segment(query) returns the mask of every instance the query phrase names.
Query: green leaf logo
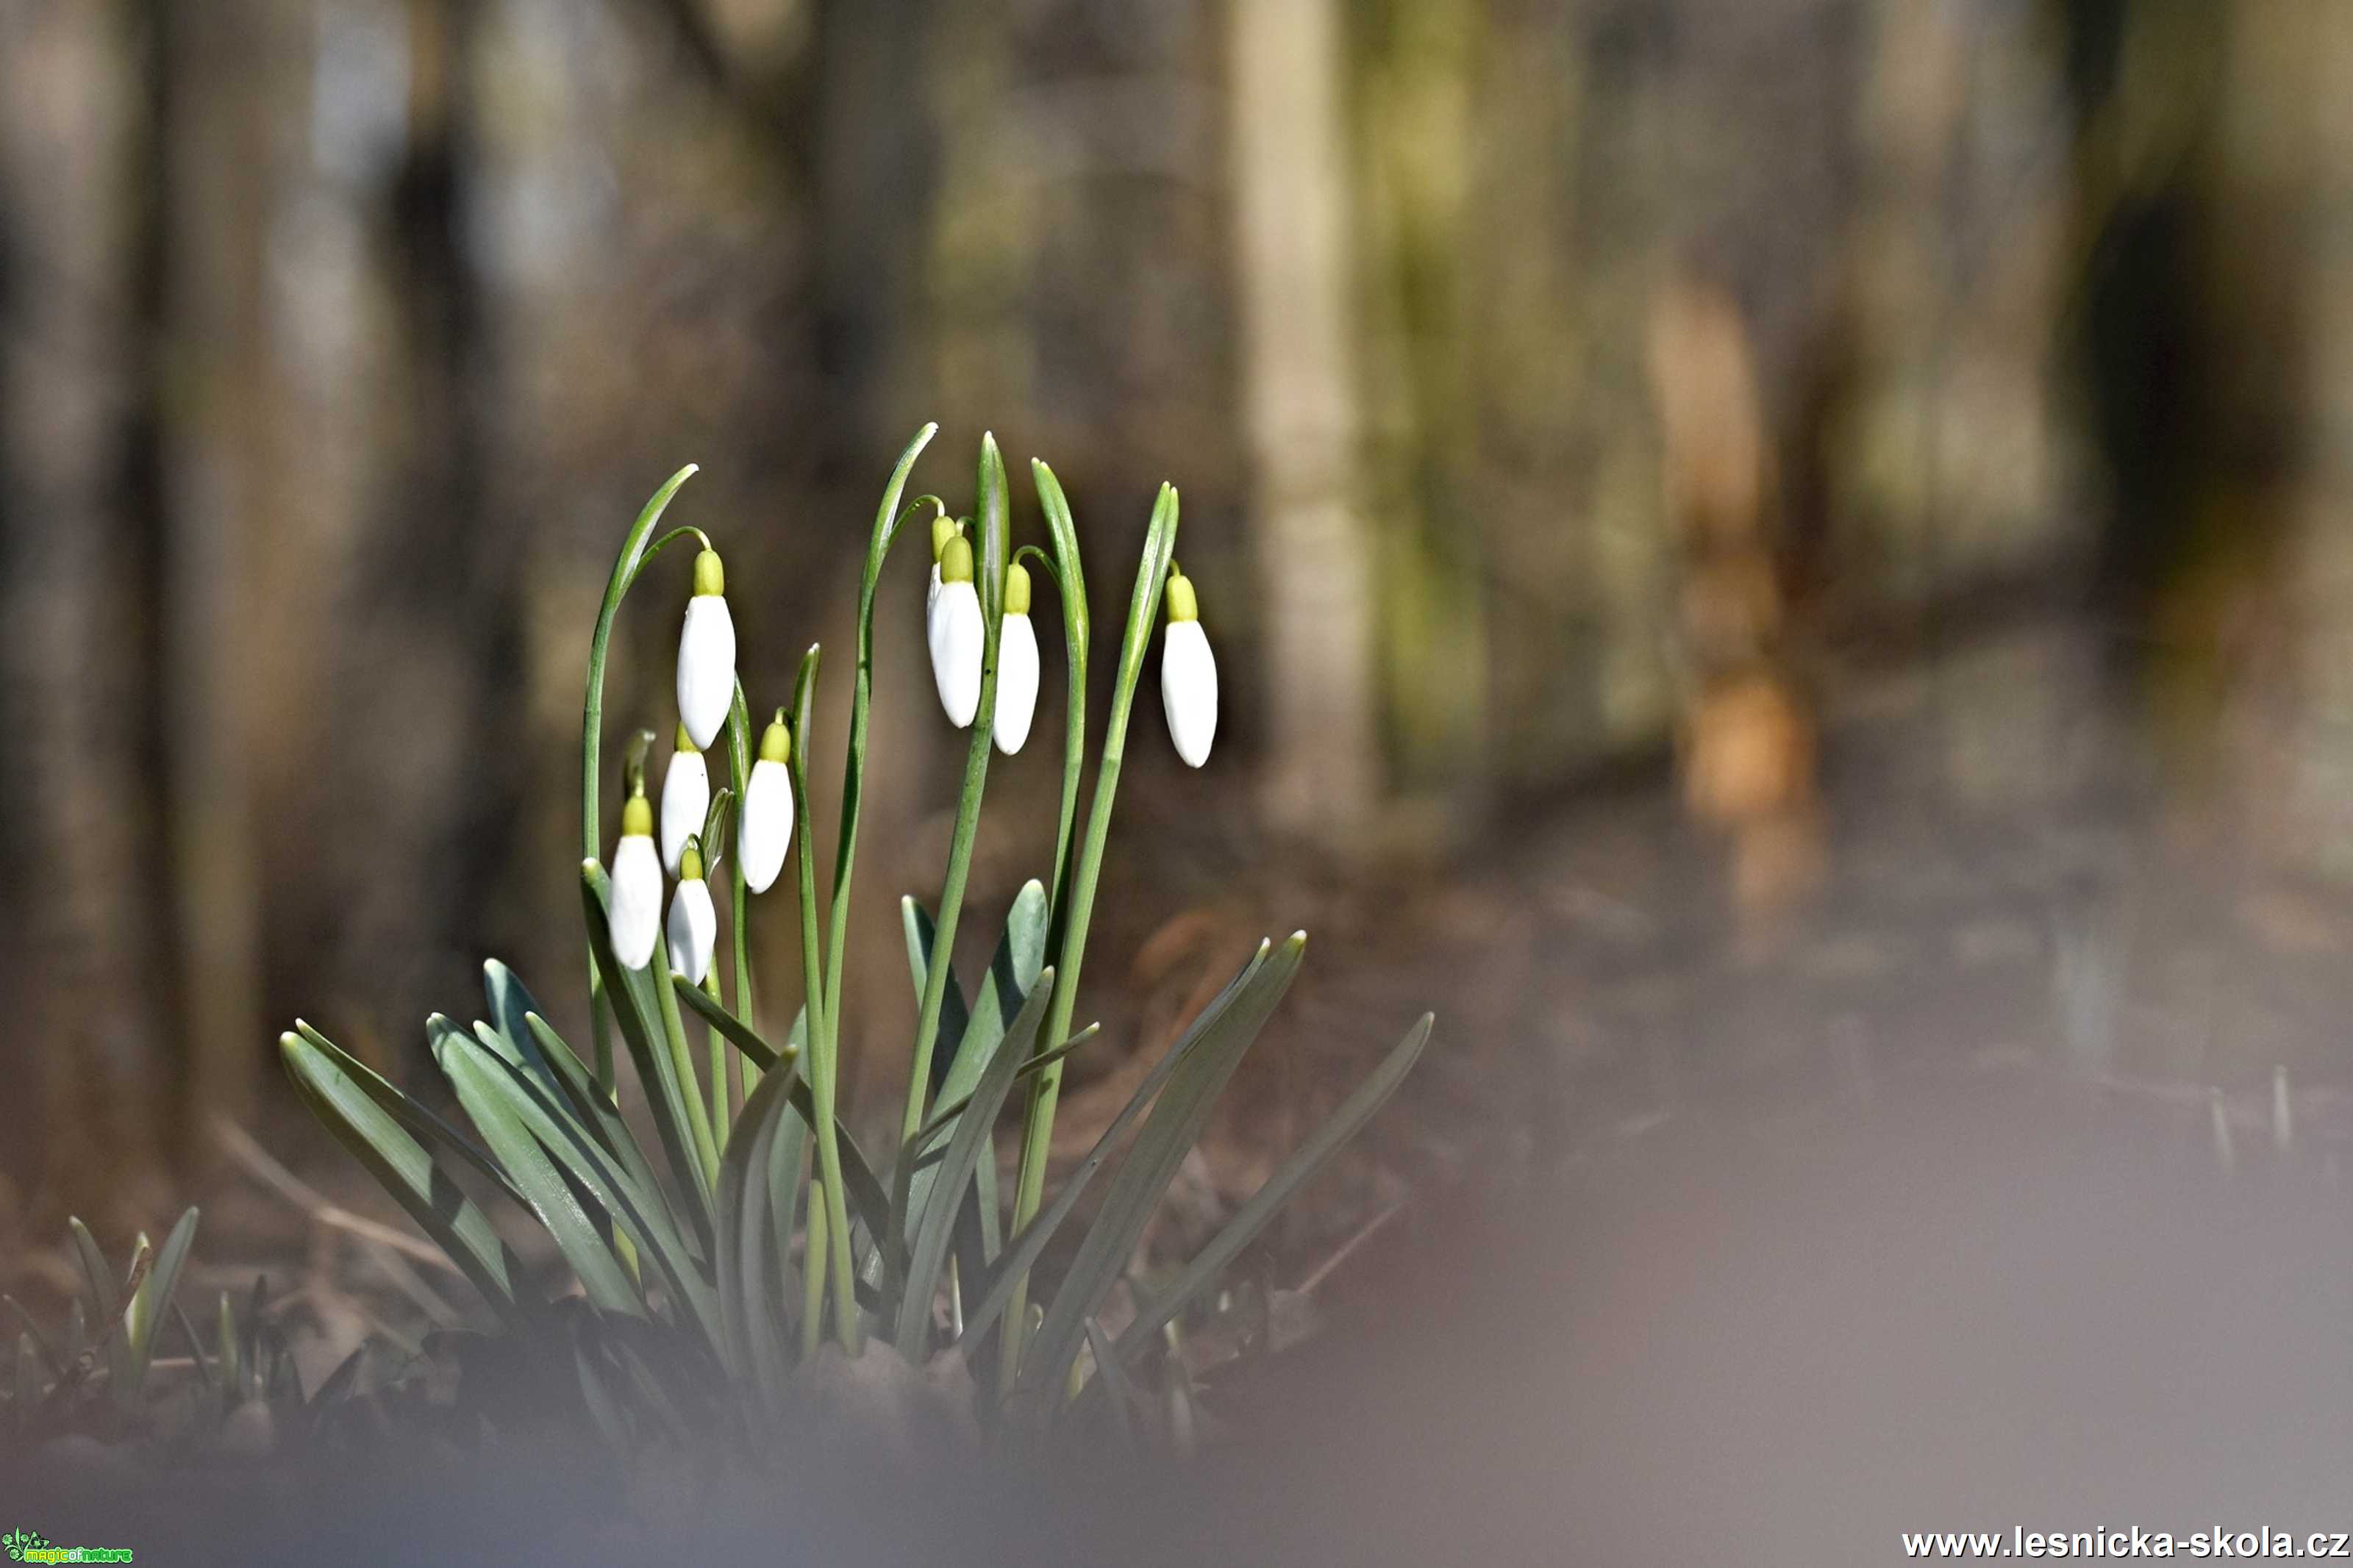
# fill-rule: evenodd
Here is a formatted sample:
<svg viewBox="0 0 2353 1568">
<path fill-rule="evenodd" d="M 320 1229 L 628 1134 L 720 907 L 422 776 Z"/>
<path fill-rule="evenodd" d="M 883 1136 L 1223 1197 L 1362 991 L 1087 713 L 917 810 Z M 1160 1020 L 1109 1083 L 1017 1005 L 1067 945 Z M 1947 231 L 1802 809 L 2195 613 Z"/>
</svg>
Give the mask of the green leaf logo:
<svg viewBox="0 0 2353 1568">
<path fill-rule="evenodd" d="M 13 1529 L 5 1535 L 0 1535 L 0 1549 L 4 1549 L 10 1560 L 22 1562 L 27 1552 L 48 1545 L 47 1539 L 37 1532 Z"/>
</svg>

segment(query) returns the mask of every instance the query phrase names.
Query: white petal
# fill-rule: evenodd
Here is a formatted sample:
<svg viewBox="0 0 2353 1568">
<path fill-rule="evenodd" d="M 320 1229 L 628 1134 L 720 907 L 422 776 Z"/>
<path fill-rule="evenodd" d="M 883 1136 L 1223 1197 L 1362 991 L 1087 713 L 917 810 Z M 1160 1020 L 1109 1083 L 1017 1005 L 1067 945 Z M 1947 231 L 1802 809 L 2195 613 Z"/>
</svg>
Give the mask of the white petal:
<svg viewBox="0 0 2353 1568">
<path fill-rule="evenodd" d="M 662 782 L 659 824 L 661 858 L 664 870 L 673 878 L 678 874 L 681 851 L 688 837 L 702 834 L 712 799 L 706 757 L 696 752 L 673 752 Z"/>
<path fill-rule="evenodd" d="M 669 961 L 674 972 L 684 975 L 690 984 L 700 985 L 709 973 L 715 947 L 716 914 L 707 880 L 696 879 L 679 882 L 673 891 L 666 929 Z"/>
<path fill-rule="evenodd" d="M 994 729 L 995 744 L 1006 755 L 1017 754 L 1025 742 L 1032 723 L 1039 687 L 1039 656 L 1034 627 L 1028 614 L 1008 614 L 1001 626 Z"/>
<path fill-rule="evenodd" d="M 615 957 L 627 971 L 643 968 L 650 961 L 661 921 L 662 874 L 653 839 L 644 835 L 625 835 L 619 841 L 614 858 L 608 913 Z"/>
<path fill-rule="evenodd" d="M 1162 665 L 1162 691 L 1167 724 L 1176 751 L 1188 766 L 1202 767 L 1209 753 L 1218 721 L 1218 683 L 1215 658 L 1198 620 L 1168 623 L 1165 633 Z"/>
<path fill-rule="evenodd" d="M 929 644 L 938 693 L 946 714 L 957 728 L 968 727 L 973 721 L 978 703 L 984 631 L 982 616 L 974 584 L 962 581 L 945 584 L 929 618 Z"/>
<path fill-rule="evenodd" d="M 736 638 L 726 599 L 717 595 L 698 595 L 690 599 L 682 629 L 677 668 L 677 698 L 681 717 L 695 747 L 708 749 L 723 727 L 732 703 L 735 675 Z"/>
<path fill-rule="evenodd" d="M 935 608 L 943 585 L 939 564 L 935 561 L 930 569 L 926 602 L 927 625 L 932 613 Z"/>
<path fill-rule="evenodd" d="M 794 806 L 787 764 L 765 758 L 755 763 L 749 776 L 739 820 L 738 852 L 747 888 L 754 892 L 765 892 L 778 879 L 794 828 Z"/>
</svg>

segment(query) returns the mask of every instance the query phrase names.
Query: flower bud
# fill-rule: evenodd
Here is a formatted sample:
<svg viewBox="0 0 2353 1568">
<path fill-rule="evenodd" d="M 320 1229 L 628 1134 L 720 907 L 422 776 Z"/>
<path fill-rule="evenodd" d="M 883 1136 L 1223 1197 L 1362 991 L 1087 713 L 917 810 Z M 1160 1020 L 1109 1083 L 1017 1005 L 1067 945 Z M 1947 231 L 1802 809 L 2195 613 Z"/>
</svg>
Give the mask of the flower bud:
<svg viewBox="0 0 2353 1568">
<path fill-rule="evenodd" d="M 681 879 L 673 891 L 666 928 L 669 960 L 673 970 L 685 977 L 690 984 L 701 985 L 710 971 L 715 948 L 717 921 L 713 901 L 704 875 L 698 841 L 691 837 L 682 850 Z"/>
<path fill-rule="evenodd" d="M 709 748 L 725 724 L 734 689 L 736 642 L 732 618 L 723 593 L 724 576 L 719 555 L 706 548 L 697 556 L 694 568 L 694 593 L 687 607 L 677 665 L 677 698 L 681 721 L 696 750 Z"/>
<path fill-rule="evenodd" d="M 1030 615 L 1031 585 L 1028 571 L 1017 562 L 1008 567 L 1006 587 L 1006 611 L 1001 624 L 997 686 L 994 726 L 995 745 L 1005 755 L 1017 754 L 1025 742 L 1031 727 L 1039 687 L 1040 656 Z"/>
<path fill-rule="evenodd" d="M 652 834 L 652 810 L 641 794 L 630 797 L 624 807 L 620 837 L 613 858 L 608 918 L 615 958 L 626 971 L 641 969 L 650 961 L 661 920 L 662 872 Z"/>
<path fill-rule="evenodd" d="M 928 616 L 928 642 L 939 696 L 947 716 L 958 729 L 971 725 L 978 704 L 985 627 L 973 577 L 973 558 L 969 542 L 959 536 L 946 542 L 940 563 L 942 587 Z"/>
<path fill-rule="evenodd" d="M 739 816 L 737 856 L 748 889 L 763 893 L 778 879 L 791 838 L 796 819 L 788 764 L 791 739 L 780 709 L 764 733 L 759 754 L 751 770 Z"/>
<path fill-rule="evenodd" d="M 1164 710 L 1173 743 L 1186 764 L 1198 768 L 1206 763 L 1215 734 L 1218 716 L 1218 683 L 1215 659 L 1198 619 L 1198 601 L 1191 583 L 1173 568 L 1165 595 L 1168 620 L 1164 638 L 1161 675 Z"/>
<path fill-rule="evenodd" d="M 707 763 L 681 723 L 678 729 L 676 747 L 662 782 L 659 820 L 659 840 L 663 868 L 672 876 L 680 875 L 681 855 L 689 838 L 702 831 L 710 807 L 711 792 Z"/>
</svg>

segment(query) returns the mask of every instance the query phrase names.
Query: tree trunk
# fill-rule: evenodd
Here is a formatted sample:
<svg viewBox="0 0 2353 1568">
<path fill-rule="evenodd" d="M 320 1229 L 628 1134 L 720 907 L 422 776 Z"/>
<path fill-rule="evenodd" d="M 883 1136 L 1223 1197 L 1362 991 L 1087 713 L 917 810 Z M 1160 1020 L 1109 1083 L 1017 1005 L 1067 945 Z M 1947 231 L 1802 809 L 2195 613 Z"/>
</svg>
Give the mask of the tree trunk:
<svg viewBox="0 0 2353 1568">
<path fill-rule="evenodd" d="M 1229 12 L 1229 88 L 1242 342 L 1242 405 L 1253 470 L 1265 706 L 1268 813 L 1279 828 L 1340 846 L 1359 841 L 1381 784 L 1372 672 L 1375 540 L 1363 517 L 1356 479 L 1360 459 L 1347 159 L 1343 124 L 1341 8 L 1331 0 L 1236 0 Z"/>
<path fill-rule="evenodd" d="M 148 889 L 168 876 L 154 778 L 156 742 L 141 631 L 152 617 L 153 552 L 126 527 L 126 467 L 135 414 L 136 178 L 142 103 L 122 9 L 100 0 L 0 9 L 0 211 L 8 247 L 0 274 L 0 539 L 6 733 L 24 743 L 10 772 L 5 826 L 20 992 L 11 1011 L 10 1102 L 22 1108 L 14 1170 L 36 1183 L 36 1206 L 147 1219 L 159 1201 L 172 1072 L 169 964 Z"/>
</svg>

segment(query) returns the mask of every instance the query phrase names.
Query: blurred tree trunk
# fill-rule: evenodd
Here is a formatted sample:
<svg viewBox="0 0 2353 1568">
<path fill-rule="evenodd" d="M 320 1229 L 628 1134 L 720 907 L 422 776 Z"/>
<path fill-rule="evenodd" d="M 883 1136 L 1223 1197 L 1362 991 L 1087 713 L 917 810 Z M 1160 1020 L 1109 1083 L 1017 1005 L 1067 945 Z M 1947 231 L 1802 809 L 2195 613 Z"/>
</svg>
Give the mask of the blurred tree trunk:
<svg viewBox="0 0 2353 1568">
<path fill-rule="evenodd" d="M 153 42 L 138 34 L 132 8 L 100 0 L 0 7 L 0 222 L 7 247 L 0 273 L 0 550 L 8 734 L 24 744 L 7 780 L 12 805 L 5 824 L 21 993 L 11 1014 L 9 1067 L 30 1077 L 6 1086 L 28 1151 L 17 1171 L 35 1181 L 43 1205 L 152 1221 L 165 1158 L 172 1070 L 172 971 L 153 890 L 169 879 L 155 783 L 161 746 L 151 693 L 155 542 L 128 526 L 138 409 L 139 162 L 148 103 L 136 66 Z"/>
<path fill-rule="evenodd" d="M 376 407 L 382 463 L 366 506 L 361 574 L 368 587 L 365 618 L 352 627 L 329 766 L 355 795 L 367 779 L 384 811 L 364 835 L 329 821 L 353 893 L 341 923 L 336 984 L 362 1018 L 394 1021 L 403 1038 L 425 999 L 470 989 L 508 866 L 525 763 L 510 741 L 524 712 L 518 547 L 508 521 L 483 508 L 486 360 L 492 350 L 469 228 L 474 224 L 474 39 L 481 13 L 468 0 L 405 0 L 406 133 L 383 196 L 390 323 L 380 351 L 385 395 Z"/>
<path fill-rule="evenodd" d="M 280 671 L 301 667 L 302 616 L 269 616 L 275 635 L 265 640 L 255 610 L 301 603 L 266 590 L 249 542 L 279 537 L 280 499 L 271 484 L 275 374 L 264 295 L 274 178 L 282 18 L 269 5 L 162 8 L 155 42 L 155 68 L 164 81 L 150 174 L 160 193 L 154 216 L 155 308 L 138 328 L 153 343 L 161 512 L 166 568 L 161 614 L 166 655 L 158 672 L 167 724 L 174 896 L 192 1154 L 208 1158 L 210 1118 L 250 1119 L 267 1046 L 260 1018 L 260 892 L 253 784 L 259 713 Z M 274 584 L 301 596 L 311 585 L 298 581 Z"/>
<path fill-rule="evenodd" d="M 1253 674 L 1266 697 L 1267 806 L 1277 827 L 1340 847 L 1359 842 L 1381 784 L 1373 676 L 1376 537 L 1363 519 L 1349 181 L 1341 94 L 1344 59 L 1340 6 L 1332 0 L 1236 0 L 1229 11 L 1229 86 L 1242 348 L 1242 416 L 1252 461 L 1264 668 Z"/>
<path fill-rule="evenodd" d="M 1367 379 L 1369 511 L 1378 523 L 1377 658 L 1398 781 L 1406 790 L 1453 795 L 1456 809 L 1444 815 L 1459 826 L 1475 819 L 1491 784 L 1483 530 L 1472 524 L 1482 402 L 1473 391 L 1470 291 L 1477 256 L 1525 242 L 1470 223 L 1478 176 L 1472 113 L 1478 74 L 1486 64 L 1484 6 L 1465 0 L 1358 7 L 1362 49 L 1356 119 L 1367 166 L 1368 340 L 1375 368 Z M 1542 168 L 1541 143 L 1519 150 L 1523 161 Z"/>
</svg>

